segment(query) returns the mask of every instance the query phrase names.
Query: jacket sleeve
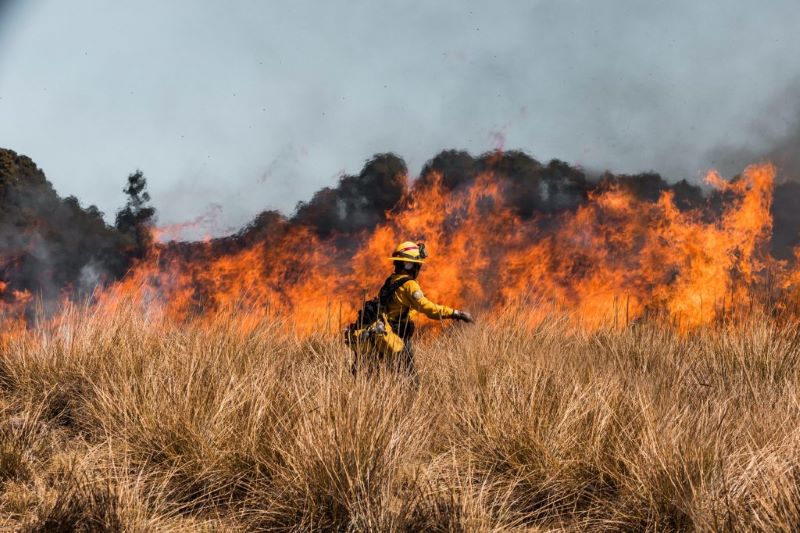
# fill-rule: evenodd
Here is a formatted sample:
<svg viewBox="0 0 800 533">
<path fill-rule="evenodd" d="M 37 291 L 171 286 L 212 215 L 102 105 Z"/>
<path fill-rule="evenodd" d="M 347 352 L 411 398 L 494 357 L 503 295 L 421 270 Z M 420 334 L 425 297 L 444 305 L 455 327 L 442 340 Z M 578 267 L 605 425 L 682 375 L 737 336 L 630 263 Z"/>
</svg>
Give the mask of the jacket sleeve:
<svg viewBox="0 0 800 533">
<path fill-rule="evenodd" d="M 434 303 L 425 297 L 420 286 L 416 280 L 410 280 L 401 286 L 397 293 L 402 304 L 432 319 L 438 319 L 451 318 L 455 312 L 452 308 Z"/>
</svg>

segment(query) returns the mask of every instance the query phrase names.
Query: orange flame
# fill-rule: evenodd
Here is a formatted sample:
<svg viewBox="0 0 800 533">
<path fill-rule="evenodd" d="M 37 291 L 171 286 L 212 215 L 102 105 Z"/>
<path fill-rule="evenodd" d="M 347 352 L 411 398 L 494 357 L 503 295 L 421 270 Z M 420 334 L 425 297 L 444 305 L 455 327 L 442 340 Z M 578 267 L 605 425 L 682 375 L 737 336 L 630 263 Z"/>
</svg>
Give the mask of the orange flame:
<svg viewBox="0 0 800 533">
<path fill-rule="evenodd" d="M 412 190 L 375 230 L 352 237 L 319 238 L 312 230 L 287 223 L 278 224 L 270 235 L 240 250 L 220 252 L 212 240 L 197 244 L 192 254 L 182 254 L 170 245 L 159 244 L 121 280 L 97 294 L 98 307 L 109 310 L 132 297 L 150 310 L 177 319 L 232 310 L 247 310 L 250 316 L 282 316 L 300 332 L 324 329 L 334 331 L 351 320 L 355 307 L 375 292 L 391 267 L 386 257 L 399 240 L 424 240 L 431 254 L 419 280 L 430 298 L 443 304 L 483 311 L 487 317 L 504 305 L 521 299 L 565 310 L 587 328 L 623 324 L 657 313 L 685 329 L 711 323 L 732 306 L 753 303 L 770 275 L 777 276 L 775 284 L 790 298 L 797 298 L 800 273 L 770 257 L 767 249 L 772 228 L 771 207 L 775 168 L 769 164 L 749 166 L 738 179 L 728 182 L 712 171 L 706 181 L 726 197 L 723 207 L 681 212 L 668 192 L 652 203 L 616 187 L 593 193 L 588 202 L 575 210 L 529 218 L 519 218 L 504 200 L 503 181 L 486 172 L 463 190 L 447 191 L 440 176 Z"/>
</svg>

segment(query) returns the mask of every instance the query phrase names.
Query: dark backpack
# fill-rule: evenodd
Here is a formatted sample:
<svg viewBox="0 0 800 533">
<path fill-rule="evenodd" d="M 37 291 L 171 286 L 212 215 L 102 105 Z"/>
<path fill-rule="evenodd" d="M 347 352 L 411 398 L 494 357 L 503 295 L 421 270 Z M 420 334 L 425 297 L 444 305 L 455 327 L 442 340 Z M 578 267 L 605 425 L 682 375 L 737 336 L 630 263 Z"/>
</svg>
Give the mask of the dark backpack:
<svg viewBox="0 0 800 533">
<path fill-rule="evenodd" d="M 403 275 L 393 282 L 391 280 L 391 276 L 387 278 L 380 290 L 378 296 L 364 302 L 358 313 L 356 321 L 350 325 L 349 330 L 353 331 L 367 327 L 377 321 L 381 313 L 385 312 L 392 296 L 401 286 L 412 279 L 412 276 Z"/>
</svg>

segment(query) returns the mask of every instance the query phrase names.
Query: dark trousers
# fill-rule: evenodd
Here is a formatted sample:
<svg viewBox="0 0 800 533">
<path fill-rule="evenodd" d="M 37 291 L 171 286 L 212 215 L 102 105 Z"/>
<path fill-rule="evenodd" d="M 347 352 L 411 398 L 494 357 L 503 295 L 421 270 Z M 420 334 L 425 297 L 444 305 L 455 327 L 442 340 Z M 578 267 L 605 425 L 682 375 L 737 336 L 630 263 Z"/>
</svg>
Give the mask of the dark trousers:
<svg viewBox="0 0 800 533">
<path fill-rule="evenodd" d="M 419 382 L 419 378 L 414 361 L 414 351 L 412 339 L 411 338 L 404 339 L 405 344 L 404 348 L 396 357 L 398 360 L 394 362 L 395 370 L 406 373 L 412 380 L 415 384 Z"/>
</svg>

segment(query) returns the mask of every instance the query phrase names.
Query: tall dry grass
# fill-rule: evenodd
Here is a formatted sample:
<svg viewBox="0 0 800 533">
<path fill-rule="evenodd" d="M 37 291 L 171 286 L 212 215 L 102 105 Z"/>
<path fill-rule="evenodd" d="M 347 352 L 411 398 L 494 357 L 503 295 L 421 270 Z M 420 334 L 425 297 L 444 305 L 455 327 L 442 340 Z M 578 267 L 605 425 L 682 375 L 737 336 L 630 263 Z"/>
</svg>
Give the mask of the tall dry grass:
<svg viewBox="0 0 800 533">
<path fill-rule="evenodd" d="M 281 323 L 260 323 L 245 328 L 241 317 L 222 316 L 194 324 L 173 324 L 133 312 L 107 317 L 72 309 L 58 322 L 6 343 L 0 352 L 0 527 L 30 531 L 370 530 L 374 531 L 603 530 L 797 530 L 800 518 L 800 405 L 798 401 L 800 329 L 763 318 L 680 336 L 657 324 L 638 324 L 622 330 L 587 333 L 572 329 L 563 318 L 549 317 L 536 326 L 524 325 L 509 315 L 475 327 L 453 325 L 440 334 L 424 336 L 417 345 L 420 386 L 390 372 L 352 378 L 347 350 L 336 338 L 294 338 Z"/>
</svg>

